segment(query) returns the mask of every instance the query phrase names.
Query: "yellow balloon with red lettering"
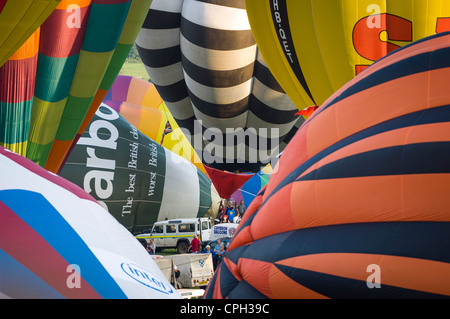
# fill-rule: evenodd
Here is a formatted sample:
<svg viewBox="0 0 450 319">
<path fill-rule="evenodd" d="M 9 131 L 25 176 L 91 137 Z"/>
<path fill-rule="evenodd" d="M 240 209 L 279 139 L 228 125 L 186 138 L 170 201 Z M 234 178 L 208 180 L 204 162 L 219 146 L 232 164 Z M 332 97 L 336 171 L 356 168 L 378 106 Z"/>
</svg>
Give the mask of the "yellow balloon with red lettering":
<svg viewBox="0 0 450 319">
<path fill-rule="evenodd" d="M 246 7 L 251 27 L 258 46 L 267 64 L 277 80 L 299 109 L 321 105 L 329 96 L 375 61 L 398 48 L 434 34 L 450 30 L 450 2 L 445 0 L 406 0 L 402 1 L 386 0 L 343 0 L 339 1 L 307 0 L 280 0 L 260 1 L 246 0 Z"/>
</svg>

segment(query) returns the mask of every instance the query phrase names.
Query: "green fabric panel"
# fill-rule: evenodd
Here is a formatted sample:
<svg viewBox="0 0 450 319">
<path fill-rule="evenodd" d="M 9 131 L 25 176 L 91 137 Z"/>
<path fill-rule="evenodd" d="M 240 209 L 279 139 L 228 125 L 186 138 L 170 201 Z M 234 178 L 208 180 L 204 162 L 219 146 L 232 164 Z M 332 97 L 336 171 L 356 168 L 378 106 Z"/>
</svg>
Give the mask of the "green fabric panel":
<svg viewBox="0 0 450 319">
<path fill-rule="evenodd" d="M 204 217 L 207 211 L 211 206 L 212 205 L 211 192 L 211 181 L 203 172 L 198 169 L 197 168 L 197 172 L 199 181 L 199 188 L 200 186 L 199 192 L 200 196 L 199 205 L 199 209 L 197 215 L 199 217 Z"/>
<path fill-rule="evenodd" d="M 41 166 L 44 167 L 48 158 L 53 142 L 53 141 L 49 143 L 44 145 L 35 143 L 31 141 L 28 142 L 26 157 Z"/>
<path fill-rule="evenodd" d="M 87 51 L 96 52 L 102 52 L 114 50 L 119 38 L 128 13 L 131 1 L 118 4 L 99 4 L 93 3 L 91 6 L 88 24 L 86 34 L 83 43 L 82 49 Z"/>
<path fill-rule="evenodd" d="M 141 193 L 139 197 L 143 199 L 139 204 L 136 211 L 136 217 L 133 232 L 138 232 L 151 225 L 156 222 L 159 214 L 164 192 L 166 172 L 166 156 L 164 148 L 141 133 L 138 134 L 143 137 L 143 144 L 144 148 L 141 147 L 143 160 L 139 158 L 137 168 L 138 169 L 148 172 L 143 180 L 142 189 L 146 193 Z"/>
<path fill-rule="evenodd" d="M 95 115 L 69 156 L 60 174 L 64 178 L 82 187 L 96 199 L 104 204 L 112 215 L 124 226 L 132 232 L 138 231 L 144 228 L 149 228 L 157 219 L 163 197 L 166 168 L 166 161 L 164 149 L 134 128 L 122 117 L 116 113 L 112 116 L 105 107 L 101 106 Z"/>
<path fill-rule="evenodd" d="M 132 45 L 128 45 L 118 44 L 111 59 L 110 65 L 106 71 L 102 81 L 99 88 L 106 91 L 109 91 L 116 78 L 120 71 L 131 49 Z"/>
<path fill-rule="evenodd" d="M 64 141 L 72 140 L 75 136 L 82 122 L 93 99 L 93 97 L 83 98 L 69 96 L 64 112 L 61 119 L 57 133 L 55 139 L 59 140 Z"/>
<path fill-rule="evenodd" d="M 47 56 L 43 54 L 39 53 L 36 80 L 35 96 L 44 101 L 53 102 L 61 101 L 68 96 L 76 68 L 79 54 L 65 58 L 56 58 Z"/>
<path fill-rule="evenodd" d="M 6 144 L 15 144 L 25 142 L 28 140 L 28 136 L 29 130 L 31 113 L 32 105 L 32 99 L 30 100 L 17 103 L 12 103 L 0 102 L 0 142 Z"/>
<path fill-rule="evenodd" d="M 29 145 L 27 149 L 26 157 L 42 166 L 44 166 L 47 160 L 51 146 L 56 135 L 63 111 L 67 101 L 67 98 L 57 102 L 52 103 L 50 102 L 44 101 L 34 96 L 33 106 L 31 116 L 31 121 L 29 137 Z"/>
<path fill-rule="evenodd" d="M 111 60 L 114 51 L 97 53 L 85 51 L 81 51 L 80 56 L 70 92 L 70 96 L 83 97 L 94 97 L 97 91 Z"/>
</svg>

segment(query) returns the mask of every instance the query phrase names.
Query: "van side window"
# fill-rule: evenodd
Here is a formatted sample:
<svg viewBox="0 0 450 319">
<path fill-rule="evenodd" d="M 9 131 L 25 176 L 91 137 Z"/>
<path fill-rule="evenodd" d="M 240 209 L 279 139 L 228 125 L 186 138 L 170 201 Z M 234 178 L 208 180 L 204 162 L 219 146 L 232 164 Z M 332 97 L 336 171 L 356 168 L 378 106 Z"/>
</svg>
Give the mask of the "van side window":
<svg viewBox="0 0 450 319">
<path fill-rule="evenodd" d="M 152 233 L 152 234 L 157 233 L 161 233 L 162 235 L 163 231 L 163 225 L 157 225 L 155 226 L 154 227 Z"/>
<path fill-rule="evenodd" d="M 195 232 L 195 224 L 180 224 L 179 226 L 179 230 L 180 234 L 182 232 Z"/>
<path fill-rule="evenodd" d="M 175 233 L 176 231 L 176 225 L 166 225 L 166 233 Z"/>
<path fill-rule="evenodd" d="M 201 227 L 204 231 L 206 229 L 210 229 L 211 227 L 209 222 L 207 221 L 203 221 L 201 225 Z"/>
</svg>

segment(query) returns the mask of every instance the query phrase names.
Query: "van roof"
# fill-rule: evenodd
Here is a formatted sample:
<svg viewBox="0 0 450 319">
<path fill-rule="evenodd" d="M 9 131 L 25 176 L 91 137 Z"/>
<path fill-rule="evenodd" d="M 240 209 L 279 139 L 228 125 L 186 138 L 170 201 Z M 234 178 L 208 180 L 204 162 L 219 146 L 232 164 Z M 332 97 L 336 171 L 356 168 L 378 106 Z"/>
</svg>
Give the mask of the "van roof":
<svg viewBox="0 0 450 319">
<path fill-rule="evenodd" d="M 207 217 L 202 217 L 200 218 L 182 218 L 167 220 L 155 222 L 154 224 L 171 224 L 188 223 L 194 223 L 200 220 L 203 221 L 211 219 Z"/>
</svg>

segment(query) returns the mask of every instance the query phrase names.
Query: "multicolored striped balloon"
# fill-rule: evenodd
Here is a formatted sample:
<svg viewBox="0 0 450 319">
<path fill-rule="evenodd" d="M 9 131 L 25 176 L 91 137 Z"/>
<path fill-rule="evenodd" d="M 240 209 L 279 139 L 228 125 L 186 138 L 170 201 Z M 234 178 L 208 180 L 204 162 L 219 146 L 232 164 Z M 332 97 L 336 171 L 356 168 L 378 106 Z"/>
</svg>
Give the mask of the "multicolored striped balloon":
<svg viewBox="0 0 450 319">
<path fill-rule="evenodd" d="M 205 217 L 210 215 L 213 219 L 217 213 L 217 206 L 220 199 L 210 179 L 192 163 L 159 145 L 159 142 L 153 141 L 139 131 L 112 108 L 103 103 L 68 158 L 60 174 L 64 178 L 82 187 L 97 200 L 123 225 L 131 232 L 135 234 L 151 227 L 153 223 L 164 219 Z"/>
<path fill-rule="evenodd" d="M 138 241 L 90 196 L 84 190 L 62 178 L 51 173 L 22 156 L 0 147 L 0 230 L 0 298 L 45 299 L 74 298 L 78 299 L 97 298 L 120 299 L 125 298 L 181 298 L 177 292 L 166 279 L 151 257 Z"/>
<path fill-rule="evenodd" d="M 120 75 L 119 74 L 102 102 L 111 107 L 118 112 L 128 121 L 142 133 L 154 141 L 159 142 L 161 146 L 183 157 L 192 163 L 204 173 L 207 174 L 206 170 L 193 148 L 171 114 L 158 92 L 153 84 L 148 82 L 131 76 Z M 165 133 L 167 122 L 171 128 L 169 133 Z"/>
<path fill-rule="evenodd" d="M 33 98 L 35 83 L 39 44 L 40 30 L 39 27 L 32 35 L 0 69 L 0 145 L 5 147 L 21 155 L 25 155 L 26 151 L 30 124 L 30 118 L 32 110 Z"/>
<path fill-rule="evenodd" d="M 450 298 L 450 200 L 449 194 L 450 176 L 450 59 L 450 32 L 423 39 L 397 50 L 369 67 L 335 93 L 305 122 L 281 156 L 276 170 L 269 182 L 247 211 L 206 294 L 208 298 Z"/>
<path fill-rule="evenodd" d="M 83 131 L 117 75 L 136 37 L 151 1 L 125 0 L 63 0 L 42 26 L 34 97 L 27 157 L 51 171 L 58 172 L 73 145 L 79 131 Z"/>
<path fill-rule="evenodd" d="M 264 186 L 268 184 L 271 175 L 273 171 L 271 165 L 269 165 L 257 173 L 240 187 L 239 189 L 232 194 L 230 198 L 234 203 L 239 204 L 243 200 L 246 208 L 249 207 L 252 202 Z"/>
</svg>

